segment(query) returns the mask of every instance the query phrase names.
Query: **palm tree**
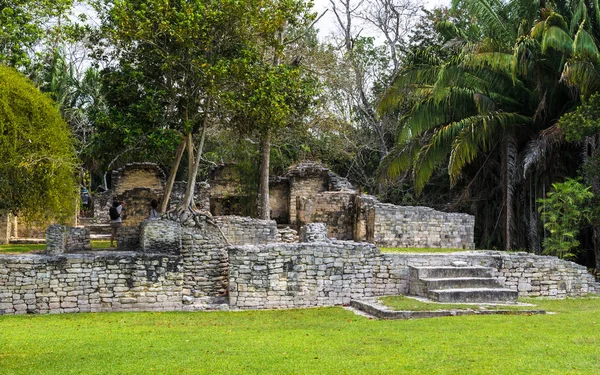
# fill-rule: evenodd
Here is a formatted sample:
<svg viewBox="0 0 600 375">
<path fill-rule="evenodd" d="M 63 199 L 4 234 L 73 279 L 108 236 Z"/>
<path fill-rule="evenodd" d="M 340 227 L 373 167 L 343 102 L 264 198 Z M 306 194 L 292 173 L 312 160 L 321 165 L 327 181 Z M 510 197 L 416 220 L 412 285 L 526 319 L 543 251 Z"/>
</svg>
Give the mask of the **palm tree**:
<svg viewBox="0 0 600 375">
<path fill-rule="evenodd" d="M 431 56 L 413 61 L 402 70 L 382 99 L 380 107 L 381 111 L 392 111 L 409 99 L 412 104 L 411 109 L 402 119 L 396 147 L 381 166 L 391 178 L 411 168 L 416 192 L 422 191 L 436 169 L 446 167 L 452 185 L 462 185 L 467 189 L 458 197 L 467 198 L 475 188 L 493 190 L 489 177 L 494 175 L 501 188 L 495 199 L 500 201 L 498 217 L 502 219 L 504 249 L 511 249 L 515 244 L 515 198 L 527 203 L 540 187 L 552 181 L 537 181 L 540 174 L 549 172 L 542 165 L 543 160 L 550 161 L 561 136 L 556 127 L 557 118 L 577 104 L 578 95 L 567 86 L 569 80 L 579 78 L 574 72 L 579 72 L 593 53 L 584 20 L 572 29 L 562 16 L 548 8 L 548 3 L 532 6 L 528 1 L 513 1 L 506 4 L 500 1 L 475 0 L 467 2 L 456 2 L 454 7 L 461 7 L 478 20 L 481 27 L 467 35 L 447 23 L 442 25 L 445 32 L 452 31 L 452 37 L 445 45 L 455 47 L 452 57 L 441 61 Z M 529 233 L 538 232 L 534 204 L 530 204 L 528 215 L 518 218 L 529 224 Z M 533 248 L 537 242 L 533 233 L 526 242 Z M 538 175 L 534 173 L 532 166 L 538 166 Z M 574 49 L 586 53 L 573 54 Z"/>
</svg>

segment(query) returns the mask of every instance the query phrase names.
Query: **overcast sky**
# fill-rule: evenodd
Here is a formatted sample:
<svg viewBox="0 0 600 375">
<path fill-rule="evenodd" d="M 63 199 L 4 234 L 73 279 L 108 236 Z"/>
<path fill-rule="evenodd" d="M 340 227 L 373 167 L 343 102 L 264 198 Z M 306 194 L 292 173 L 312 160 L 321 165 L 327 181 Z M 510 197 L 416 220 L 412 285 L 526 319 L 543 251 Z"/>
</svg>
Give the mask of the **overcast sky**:
<svg viewBox="0 0 600 375">
<path fill-rule="evenodd" d="M 322 19 L 320 19 L 316 26 L 320 31 L 320 37 L 326 37 L 335 27 L 335 19 L 333 13 L 329 10 Z M 451 0 L 423 0 L 420 2 L 426 6 L 424 7 L 431 9 L 437 6 L 450 6 Z M 323 13 L 326 9 L 330 7 L 330 0 L 314 0 L 314 9 L 319 15 Z"/>
</svg>

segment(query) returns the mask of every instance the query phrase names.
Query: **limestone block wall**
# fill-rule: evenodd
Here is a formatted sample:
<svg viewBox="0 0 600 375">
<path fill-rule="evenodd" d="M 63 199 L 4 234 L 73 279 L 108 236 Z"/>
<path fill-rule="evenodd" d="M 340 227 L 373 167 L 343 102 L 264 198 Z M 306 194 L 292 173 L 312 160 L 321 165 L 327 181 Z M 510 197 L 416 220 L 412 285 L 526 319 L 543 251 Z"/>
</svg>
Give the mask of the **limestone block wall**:
<svg viewBox="0 0 600 375">
<path fill-rule="evenodd" d="M 200 210 L 206 211 L 210 211 L 210 197 L 209 193 L 210 189 L 210 185 L 205 182 L 197 182 L 194 191 L 194 201 L 197 206 Z M 187 183 L 183 181 L 176 181 L 173 187 L 169 203 L 169 207 L 172 208 L 176 207 L 184 198 Z"/>
<path fill-rule="evenodd" d="M 176 255 L 181 254 L 182 242 L 181 234 L 182 236 L 181 226 L 178 222 L 171 220 L 147 220 L 140 225 L 140 250 L 145 253 L 159 253 Z"/>
<path fill-rule="evenodd" d="M 328 233 L 328 237 L 340 240 L 354 240 L 355 199 L 356 193 L 352 191 L 331 191 L 318 194 L 313 198 L 311 222 L 322 222 L 327 225 Z"/>
<path fill-rule="evenodd" d="M 359 200 L 361 207 L 358 212 L 362 217 L 357 221 L 357 225 L 362 225 L 367 228 L 354 230 L 361 236 L 354 240 L 369 240 L 382 247 L 422 247 L 474 249 L 474 216 L 466 214 L 441 212 L 427 207 L 399 206 L 382 203 L 362 195 Z"/>
<path fill-rule="evenodd" d="M 155 163 L 131 163 L 111 172 L 111 181 L 112 189 L 115 195 L 121 195 L 126 191 L 141 187 L 144 187 L 152 190 L 163 191 L 166 177 L 163 171 Z"/>
<path fill-rule="evenodd" d="M 128 223 L 124 222 L 122 226 L 118 229 L 116 238 L 117 246 L 117 250 L 122 250 L 129 251 L 138 250 L 140 245 L 140 225 L 127 225 Z"/>
<path fill-rule="evenodd" d="M 334 241 L 326 242 L 289 244 L 274 244 L 258 246 L 229 246 L 229 297 L 230 305 L 245 309 L 274 308 L 291 308 L 348 304 L 352 298 L 357 298 L 399 293 L 407 288 L 407 278 L 391 267 L 391 262 L 385 259 L 374 245 L 362 243 Z"/>
<path fill-rule="evenodd" d="M 83 227 L 70 227 L 57 224 L 53 224 L 48 227 L 46 231 L 46 254 L 53 254 L 72 253 L 80 251 L 87 251 L 91 250 L 90 234 L 88 229 Z"/>
<path fill-rule="evenodd" d="M 520 297 L 554 297 L 558 298 L 584 296 L 588 294 L 600 293 L 600 285 L 595 280 L 594 276 L 588 273 L 585 267 L 572 262 L 549 256 L 539 256 L 527 253 L 509 253 L 497 251 L 473 251 L 448 254 L 383 254 L 385 258 L 392 264 L 392 268 L 398 269 L 401 274 L 408 276 L 408 266 L 451 266 L 454 261 L 466 262 L 470 266 L 481 266 L 493 268 L 493 275 L 508 288 L 518 291 Z M 409 290 L 403 290 L 402 294 L 407 294 Z"/>
<path fill-rule="evenodd" d="M 289 221 L 292 225 L 296 224 L 296 217 L 297 213 L 296 206 L 297 205 L 296 201 L 298 197 L 313 198 L 319 193 L 326 191 L 328 188 L 328 182 L 325 176 L 314 176 L 302 178 L 294 177 L 290 178 L 290 192 L 289 197 L 290 201 L 289 206 Z"/>
<path fill-rule="evenodd" d="M 273 220 L 265 220 L 253 219 L 248 217 L 232 216 L 216 216 L 211 219 L 221 228 L 223 233 L 231 245 L 248 244 L 264 244 L 278 242 L 280 237 L 277 228 L 277 223 Z"/>
<path fill-rule="evenodd" d="M 97 254 L 66 254 L 58 256 L 28 255 L 11 256 L 5 255 L 0 257 L 0 314 L 57 313 L 116 311 L 151 311 L 182 310 L 182 279 L 181 264 L 179 258 L 166 255 L 142 256 L 132 253 L 125 254 L 99 253 Z"/>
<path fill-rule="evenodd" d="M 211 304 L 225 302 L 228 288 L 228 255 L 225 249 L 226 241 L 216 225 L 207 218 L 202 216 L 191 217 L 182 224 L 181 231 L 182 248 L 181 252 L 183 264 L 183 297 L 185 305 Z"/>
</svg>

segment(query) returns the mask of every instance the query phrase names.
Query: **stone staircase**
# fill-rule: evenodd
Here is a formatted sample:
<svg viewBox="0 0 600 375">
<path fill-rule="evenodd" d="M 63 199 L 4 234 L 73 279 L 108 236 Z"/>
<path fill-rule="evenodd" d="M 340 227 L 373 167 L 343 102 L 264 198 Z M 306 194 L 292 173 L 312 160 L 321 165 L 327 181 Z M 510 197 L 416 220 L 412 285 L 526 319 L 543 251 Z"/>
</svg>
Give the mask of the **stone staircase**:
<svg viewBox="0 0 600 375">
<path fill-rule="evenodd" d="M 78 225 L 83 226 L 89 229 L 90 233 L 90 238 L 93 240 L 101 240 L 110 239 L 111 229 L 110 224 L 99 224 L 93 223 L 90 218 L 79 217 L 78 220 Z"/>
<path fill-rule="evenodd" d="M 492 276 L 491 268 L 475 266 L 461 265 L 454 266 L 426 267 L 410 267 L 409 275 L 410 279 L 409 288 L 409 294 L 424 297 L 434 301 L 448 303 L 517 303 L 518 292 L 514 290 L 505 288 L 499 281 Z"/>
</svg>

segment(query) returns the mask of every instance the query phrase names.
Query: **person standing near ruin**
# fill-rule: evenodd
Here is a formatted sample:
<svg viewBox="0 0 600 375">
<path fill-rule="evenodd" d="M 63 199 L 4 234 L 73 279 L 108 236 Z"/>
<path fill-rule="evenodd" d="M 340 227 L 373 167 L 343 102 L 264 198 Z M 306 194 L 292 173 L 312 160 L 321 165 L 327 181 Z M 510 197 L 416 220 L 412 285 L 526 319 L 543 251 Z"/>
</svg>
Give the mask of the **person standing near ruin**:
<svg viewBox="0 0 600 375">
<path fill-rule="evenodd" d="M 158 202 L 156 199 L 152 199 L 151 203 L 150 204 L 151 209 L 150 210 L 150 214 L 149 219 L 151 220 L 155 220 L 159 218 L 158 212 L 157 210 L 158 206 Z"/>
<path fill-rule="evenodd" d="M 121 213 L 126 204 L 126 201 L 120 202 L 115 201 L 109 211 L 109 215 L 111 220 L 111 230 L 110 247 L 115 247 L 114 242 L 117 235 L 118 229 L 121 227 L 122 223 Z"/>
</svg>

